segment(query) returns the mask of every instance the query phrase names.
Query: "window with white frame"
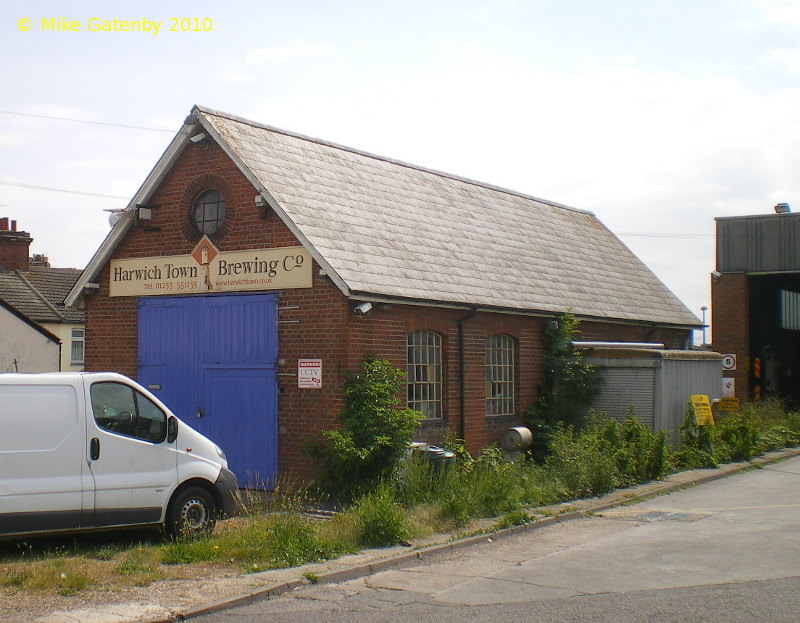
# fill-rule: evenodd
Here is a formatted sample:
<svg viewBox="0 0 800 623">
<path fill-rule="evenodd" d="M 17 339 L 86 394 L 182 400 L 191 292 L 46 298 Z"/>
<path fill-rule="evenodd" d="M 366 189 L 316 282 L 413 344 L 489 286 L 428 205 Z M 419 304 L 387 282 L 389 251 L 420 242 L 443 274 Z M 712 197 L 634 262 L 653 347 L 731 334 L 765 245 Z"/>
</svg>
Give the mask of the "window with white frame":
<svg viewBox="0 0 800 623">
<path fill-rule="evenodd" d="M 514 415 L 514 340 L 507 335 L 497 334 L 488 337 L 486 341 L 485 354 L 486 402 L 486 416 L 507 415 Z"/>
<path fill-rule="evenodd" d="M 408 407 L 422 412 L 428 419 L 435 419 L 442 418 L 442 340 L 440 335 L 432 331 L 422 330 L 409 333 L 407 337 L 407 397 Z"/>
<path fill-rule="evenodd" d="M 71 329 L 71 348 L 70 363 L 76 365 L 85 363 L 84 362 L 85 331 L 82 329 Z"/>
</svg>

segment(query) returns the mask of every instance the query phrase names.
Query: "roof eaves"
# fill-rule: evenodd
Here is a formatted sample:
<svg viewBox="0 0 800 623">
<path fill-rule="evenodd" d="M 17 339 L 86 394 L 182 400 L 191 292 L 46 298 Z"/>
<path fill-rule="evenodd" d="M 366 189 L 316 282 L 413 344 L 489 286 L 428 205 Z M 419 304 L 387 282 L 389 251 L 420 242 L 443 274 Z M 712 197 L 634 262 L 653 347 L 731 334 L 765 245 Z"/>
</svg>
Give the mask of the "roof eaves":
<svg viewBox="0 0 800 623">
<path fill-rule="evenodd" d="M 0 299 L 0 306 L 19 319 L 31 327 L 50 340 L 57 344 L 61 344 L 62 342 L 60 338 L 39 324 L 32 320 L 13 306 L 6 302 Z"/>
<path fill-rule="evenodd" d="M 485 305 L 477 305 L 464 302 L 445 302 L 432 299 L 410 298 L 383 295 L 362 290 L 350 292 L 349 298 L 361 301 L 369 301 L 375 303 L 383 303 L 403 305 L 417 305 L 430 307 L 465 310 L 474 310 L 478 312 L 507 314 L 532 317 L 551 318 L 556 318 L 564 312 Z M 702 329 L 703 325 L 698 318 L 696 323 L 681 323 L 652 320 L 636 320 L 603 316 L 595 316 L 587 314 L 574 314 L 578 320 L 603 323 L 648 326 L 669 329 L 687 330 Z"/>
</svg>

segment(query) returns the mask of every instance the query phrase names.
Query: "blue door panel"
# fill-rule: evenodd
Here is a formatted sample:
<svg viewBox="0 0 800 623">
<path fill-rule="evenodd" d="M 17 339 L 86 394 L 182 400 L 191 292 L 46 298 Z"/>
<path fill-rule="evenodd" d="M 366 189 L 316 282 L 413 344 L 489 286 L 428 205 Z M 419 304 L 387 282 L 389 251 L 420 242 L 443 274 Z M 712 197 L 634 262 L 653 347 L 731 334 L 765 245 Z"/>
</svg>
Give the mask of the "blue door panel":
<svg viewBox="0 0 800 623">
<path fill-rule="evenodd" d="M 138 374 L 139 382 L 152 391 L 182 420 L 190 422 L 196 410 L 191 407 L 193 402 L 199 403 L 199 395 L 191 400 L 190 390 L 201 386 L 201 370 L 195 365 L 188 364 L 200 360 L 200 337 L 191 329 L 197 325 L 200 312 L 184 298 L 179 301 L 141 298 L 139 302 L 139 341 Z"/>
<path fill-rule="evenodd" d="M 139 299 L 139 380 L 169 406 L 178 417 L 214 441 L 225 450 L 230 466 L 242 485 L 272 485 L 277 471 L 277 300 L 275 294 L 167 297 L 143 297 Z"/>
<path fill-rule="evenodd" d="M 230 362 L 267 365 L 275 365 L 277 358 L 276 306 L 274 296 L 254 298 L 250 296 L 230 297 L 211 297 L 208 301 L 208 338 L 204 343 L 205 353 L 204 362 Z"/>
<path fill-rule="evenodd" d="M 205 370 L 207 396 L 204 402 L 207 408 L 202 418 L 207 435 L 226 450 L 230 468 L 237 476 L 241 487 L 273 489 L 274 479 L 277 470 L 277 429 L 274 421 L 267 416 L 277 411 L 276 371 L 258 368 L 226 369 L 210 368 Z M 264 414 L 250 418 L 245 425 L 242 421 L 242 414 Z"/>
</svg>

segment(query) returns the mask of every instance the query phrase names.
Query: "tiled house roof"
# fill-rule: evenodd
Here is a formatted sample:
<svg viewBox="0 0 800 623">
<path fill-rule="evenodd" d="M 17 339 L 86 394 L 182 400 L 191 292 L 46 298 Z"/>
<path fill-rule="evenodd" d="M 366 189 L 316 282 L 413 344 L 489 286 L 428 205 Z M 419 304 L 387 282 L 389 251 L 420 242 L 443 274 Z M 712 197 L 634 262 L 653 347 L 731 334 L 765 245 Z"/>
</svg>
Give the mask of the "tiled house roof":
<svg viewBox="0 0 800 623">
<path fill-rule="evenodd" d="M 687 328 L 701 326 L 696 316 L 617 238 L 593 214 L 498 187 L 404 163 L 277 129 L 206 108 L 194 107 L 194 118 L 220 145 L 347 296 L 440 304 L 527 313 L 559 314 L 568 308 L 579 317 L 654 323 Z M 144 202 L 188 142 L 189 133 L 201 131 L 187 121 L 131 203 L 127 215 L 109 235 L 68 297 L 68 304 L 76 302 L 86 284 L 93 279 L 133 222 L 133 205 Z"/>
<path fill-rule="evenodd" d="M 85 316 L 81 310 L 65 307 L 64 302 L 65 296 L 74 285 L 81 273 L 79 269 L 32 266 L 27 271 L 11 270 L 0 270 L 0 298 L 19 312 L 36 323 L 69 323 L 82 324 Z"/>
</svg>

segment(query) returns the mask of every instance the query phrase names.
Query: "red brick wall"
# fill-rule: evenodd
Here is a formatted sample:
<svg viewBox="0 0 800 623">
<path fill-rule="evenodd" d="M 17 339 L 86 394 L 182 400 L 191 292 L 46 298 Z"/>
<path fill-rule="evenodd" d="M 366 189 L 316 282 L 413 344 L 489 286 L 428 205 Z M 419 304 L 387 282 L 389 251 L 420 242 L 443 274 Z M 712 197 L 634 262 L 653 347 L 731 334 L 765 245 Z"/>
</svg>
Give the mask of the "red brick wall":
<svg viewBox="0 0 800 623">
<path fill-rule="evenodd" d="M 333 427 L 342 404 L 341 393 L 345 370 L 357 370 L 364 357 L 373 354 L 405 369 L 407 332 L 425 328 L 438 332 L 443 338 L 444 370 L 444 416 L 441 421 L 427 421 L 418 432 L 416 440 L 440 442 L 446 426 L 456 434 L 459 428 L 459 319 L 466 317 L 467 311 L 394 304 L 375 304 L 372 311 L 360 318 L 353 315 L 354 302 L 348 301 L 315 263 L 312 289 L 285 290 L 278 293 L 279 342 L 279 472 L 286 476 L 307 476 L 313 466 L 301 446 L 321 429 Z M 223 235 L 214 242 L 221 251 L 299 245 L 298 240 L 272 212 L 262 221 L 253 199 L 258 192 L 219 148 L 213 145 L 189 145 L 163 180 L 149 203 L 157 206 L 147 229 L 135 226 L 116 249 L 113 258 L 125 258 L 189 254 L 195 245 L 189 224 L 189 207 L 197 191 L 214 185 L 225 197 L 227 214 Z M 536 399 L 542 362 L 541 337 L 547 319 L 513 315 L 480 313 L 464 321 L 465 377 L 465 437 L 471 453 L 498 439 L 507 427 L 519 424 L 526 409 Z M 99 291 L 86 299 L 86 370 L 114 370 L 135 378 L 137 370 L 137 310 L 135 297 L 108 297 L 109 274 L 107 265 L 98 276 Z M 485 338 L 495 333 L 507 334 L 516 340 L 516 416 L 490 417 L 485 416 Z M 686 331 L 653 331 L 650 327 L 604 323 L 584 323 L 581 339 L 661 341 L 678 348 L 687 337 Z M 323 389 L 298 389 L 296 373 L 297 358 L 323 359 Z"/>
<path fill-rule="evenodd" d="M 8 219 L 4 217 L 0 226 L 0 268 L 8 270 L 27 270 L 29 267 L 29 248 L 33 238 L 26 232 L 20 232 L 9 230 Z"/>
<path fill-rule="evenodd" d="M 749 349 L 749 292 L 747 275 L 740 273 L 726 273 L 712 279 L 711 287 L 712 297 L 711 305 L 712 337 L 712 349 L 720 353 L 737 355 L 737 371 L 724 372 L 724 378 L 735 378 L 736 394 L 742 401 L 752 399 L 749 374 L 751 363 L 751 355 Z"/>
</svg>

